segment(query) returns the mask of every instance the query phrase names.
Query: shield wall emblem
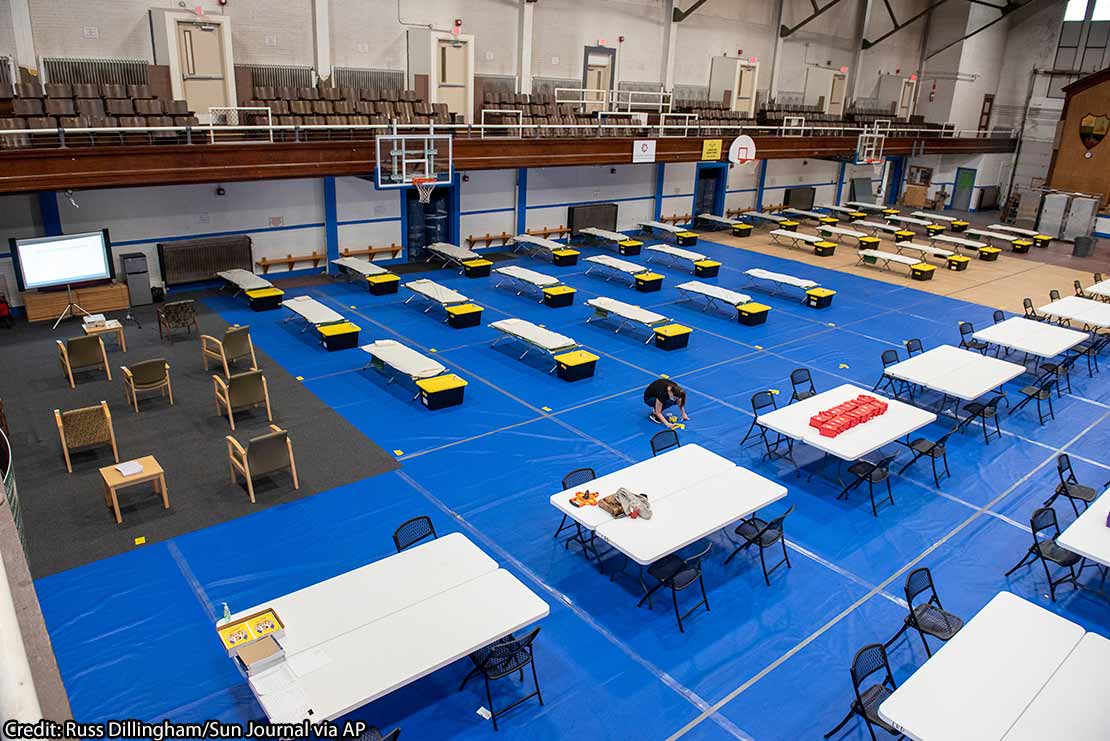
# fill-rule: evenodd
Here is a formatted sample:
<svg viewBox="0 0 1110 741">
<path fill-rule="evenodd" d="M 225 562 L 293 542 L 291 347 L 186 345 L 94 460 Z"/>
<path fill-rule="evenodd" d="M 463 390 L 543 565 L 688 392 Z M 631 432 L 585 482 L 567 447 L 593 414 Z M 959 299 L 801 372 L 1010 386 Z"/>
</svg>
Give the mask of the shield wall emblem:
<svg viewBox="0 0 1110 741">
<path fill-rule="evenodd" d="M 1103 115 L 1096 116 L 1093 114 L 1087 114 L 1081 118 L 1079 126 L 1080 130 L 1080 138 L 1082 142 L 1087 149 L 1091 149 L 1101 142 L 1110 128 L 1110 117 Z"/>
</svg>

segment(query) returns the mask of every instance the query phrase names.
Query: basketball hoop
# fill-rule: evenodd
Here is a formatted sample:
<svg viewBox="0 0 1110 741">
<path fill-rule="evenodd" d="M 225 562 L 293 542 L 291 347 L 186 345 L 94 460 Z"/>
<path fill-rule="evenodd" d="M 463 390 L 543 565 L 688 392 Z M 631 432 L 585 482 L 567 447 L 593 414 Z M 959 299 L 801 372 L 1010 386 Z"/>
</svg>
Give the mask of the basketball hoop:
<svg viewBox="0 0 1110 741">
<path fill-rule="evenodd" d="M 435 177 L 415 177 L 410 180 L 412 184 L 417 190 L 420 203 L 426 204 L 430 202 L 431 195 L 438 181 Z"/>
</svg>

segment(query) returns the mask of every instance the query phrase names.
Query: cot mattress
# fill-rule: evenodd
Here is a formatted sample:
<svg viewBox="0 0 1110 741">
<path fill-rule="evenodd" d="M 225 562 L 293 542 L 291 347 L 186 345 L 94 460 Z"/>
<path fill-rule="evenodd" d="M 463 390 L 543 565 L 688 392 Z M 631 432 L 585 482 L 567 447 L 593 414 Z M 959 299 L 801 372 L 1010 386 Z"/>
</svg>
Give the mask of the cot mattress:
<svg viewBox="0 0 1110 741">
<path fill-rule="evenodd" d="M 696 252 L 668 245 L 648 245 L 646 249 L 656 252 L 669 255 L 676 258 L 697 262 L 706 259 L 706 255 Z"/>
<path fill-rule="evenodd" d="M 372 261 L 356 257 L 346 257 L 332 260 L 332 264 L 337 265 L 365 276 L 380 275 L 390 272 L 389 271 L 373 263 Z"/>
<path fill-rule="evenodd" d="M 517 318 L 511 318 L 492 322 L 489 326 L 503 333 L 523 340 L 550 353 L 554 353 L 565 349 L 577 347 L 577 343 L 572 339 L 525 320 Z"/>
<path fill-rule="evenodd" d="M 469 297 L 429 279 L 419 279 L 405 283 L 405 287 L 431 300 L 445 305 L 469 302 Z"/>
<path fill-rule="evenodd" d="M 560 280 L 552 276 L 546 275 L 542 273 L 518 266 L 505 266 L 507 267 L 496 268 L 493 272 L 529 283 L 537 287 L 548 287 L 560 284 Z"/>
<path fill-rule="evenodd" d="M 588 257 L 586 261 L 632 275 L 636 275 L 644 272 L 648 272 L 648 268 L 629 261 L 623 260 L 606 255 Z"/>
<path fill-rule="evenodd" d="M 247 270 L 241 269 L 233 269 L 231 270 L 218 272 L 217 276 L 226 281 L 236 285 L 241 291 L 254 290 L 272 287 L 271 282 Z"/>
<path fill-rule="evenodd" d="M 752 298 L 745 294 L 730 290 L 719 286 L 698 281 L 689 281 L 676 286 L 680 290 L 705 296 L 737 306 L 749 302 Z"/>
<path fill-rule="evenodd" d="M 430 358 L 396 341 L 385 339 L 362 346 L 361 349 L 384 364 L 415 379 L 431 378 L 446 372 L 445 366 Z"/>
<path fill-rule="evenodd" d="M 317 325 L 333 323 L 343 321 L 344 317 L 310 296 L 299 296 L 283 301 L 282 305 L 300 316 L 311 324 Z"/>
<path fill-rule="evenodd" d="M 819 283 L 810 280 L 762 269 L 755 268 L 745 271 L 745 274 L 752 278 L 761 279 L 798 287 L 806 290 L 818 287 Z"/>
<path fill-rule="evenodd" d="M 586 301 L 587 305 L 606 312 L 617 315 L 625 319 L 649 326 L 660 322 L 667 321 L 667 317 L 635 305 L 606 297 L 599 297 Z"/>
</svg>

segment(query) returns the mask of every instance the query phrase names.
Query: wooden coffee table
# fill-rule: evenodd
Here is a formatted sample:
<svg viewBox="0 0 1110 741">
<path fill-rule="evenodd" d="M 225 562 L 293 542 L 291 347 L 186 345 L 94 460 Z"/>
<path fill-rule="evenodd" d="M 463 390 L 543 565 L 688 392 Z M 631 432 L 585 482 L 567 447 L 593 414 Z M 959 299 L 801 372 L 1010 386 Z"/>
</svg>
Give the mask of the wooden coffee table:
<svg viewBox="0 0 1110 741">
<path fill-rule="evenodd" d="M 115 465 L 106 466 L 99 469 L 105 488 L 105 503 L 113 512 L 117 524 L 121 524 L 122 520 L 118 498 L 118 489 L 147 482 L 154 482 L 154 491 L 161 494 L 163 505 L 166 510 L 170 507 L 163 469 L 153 456 L 145 456 L 136 460 L 142 467 L 142 471 L 134 475 L 125 477 L 116 469 Z"/>
<path fill-rule="evenodd" d="M 104 326 L 98 327 L 90 327 L 87 325 L 83 325 L 83 331 L 85 335 L 90 335 L 116 334 L 122 352 L 126 353 L 127 350 L 124 329 L 122 323 L 118 320 L 113 319 L 106 322 Z"/>
</svg>

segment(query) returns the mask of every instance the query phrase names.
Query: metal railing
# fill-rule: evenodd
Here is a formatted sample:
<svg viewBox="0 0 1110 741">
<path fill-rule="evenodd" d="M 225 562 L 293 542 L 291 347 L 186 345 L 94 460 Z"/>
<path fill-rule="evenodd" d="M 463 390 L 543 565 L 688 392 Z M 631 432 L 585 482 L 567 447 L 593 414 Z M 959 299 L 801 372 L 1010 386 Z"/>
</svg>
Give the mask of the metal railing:
<svg viewBox="0 0 1110 741">
<path fill-rule="evenodd" d="M 780 125 L 729 124 L 702 120 L 672 124 L 662 122 L 648 126 L 631 122 L 608 123 L 594 119 L 567 124 L 518 123 L 470 124 L 405 124 L 399 123 L 359 125 L 212 125 L 145 127 L 97 127 L 0 130 L 0 150 L 31 148 L 74 148 L 91 146 L 193 144 L 214 145 L 245 142 L 278 144 L 329 141 L 371 141 L 380 134 L 450 134 L 457 138 L 505 137 L 507 132 L 514 138 L 589 138 L 657 136 L 676 137 L 731 137 L 742 133 L 752 136 L 784 136 L 784 127 Z M 888 137 L 922 140 L 943 138 L 998 139 L 998 132 L 898 125 L 890 128 Z M 860 134 L 875 133 L 872 127 L 842 123 L 808 124 L 790 130 L 792 136 L 857 138 Z"/>
<path fill-rule="evenodd" d="M 2 483 L 3 502 L 9 509 L 16 526 L 20 541 L 26 555 L 26 542 L 21 509 L 15 479 L 13 454 L 9 442 L 2 429 L 0 429 L 0 479 Z"/>
<path fill-rule="evenodd" d="M 619 113 L 643 112 L 668 113 L 672 110 L 672 93 L 662 90 L 657 91 L 596 89 L 576 87 L 556 87 L 554 93 L 555 103 L 574 105 L 584 109 L 588 106 L 603 106 L 604 112 Z"/>
</svg>

